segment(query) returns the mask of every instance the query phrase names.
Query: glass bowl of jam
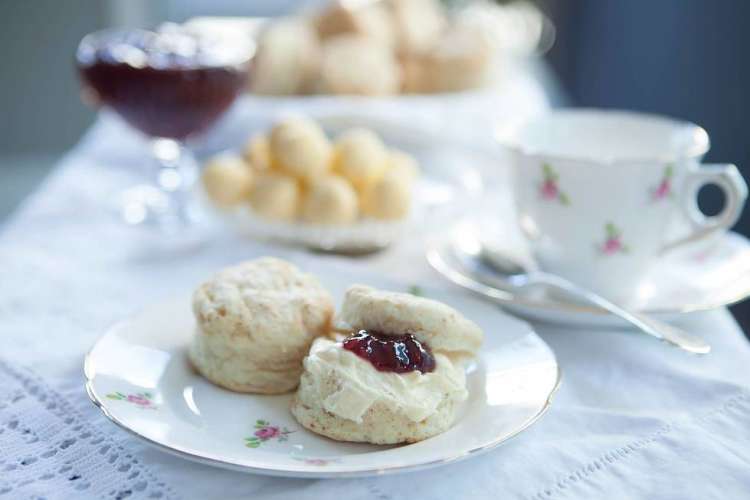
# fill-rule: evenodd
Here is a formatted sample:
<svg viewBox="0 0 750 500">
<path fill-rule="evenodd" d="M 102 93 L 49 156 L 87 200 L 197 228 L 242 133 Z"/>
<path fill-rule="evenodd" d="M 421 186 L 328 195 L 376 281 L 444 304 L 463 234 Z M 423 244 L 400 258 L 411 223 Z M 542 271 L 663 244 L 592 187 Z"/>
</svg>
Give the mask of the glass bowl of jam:
<svg viewBox="0 0 750 500">
<path fill-rule="evenodd" d="M 200 31 L 173 24 L 166 24 L 153 31 L 137 29 L 110 29 L 88 34 L 80 43 L 75 57 L 86 100 L 113 110 L 130 125 L 146 136 L 151 144 L 152 179 L 123 193 L 121 213 L 125 222 L 136 225 L 152 225 L 167 231 L 181 230 L 196 218 L 190 193 L 197 176 L 197 163 L 184 142 L 202 134 L 223 115 L 246 86 L 254 50 L 251 40 L 238 34 Z"/>
</svg>

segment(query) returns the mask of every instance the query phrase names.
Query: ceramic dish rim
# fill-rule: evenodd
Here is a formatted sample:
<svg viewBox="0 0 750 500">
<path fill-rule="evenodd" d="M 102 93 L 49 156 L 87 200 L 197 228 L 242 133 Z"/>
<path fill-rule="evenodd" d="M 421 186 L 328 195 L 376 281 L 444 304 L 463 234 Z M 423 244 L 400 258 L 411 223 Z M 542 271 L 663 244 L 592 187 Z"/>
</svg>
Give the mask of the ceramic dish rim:
<svg viewBox="0 0 750 500">
<path fill-rule="evenodd" d="M 127 432 L 154 447 L 169 454 L 198 463 L 241 472 L 281 477 L 312 478 L 349 478 L 391 474 L 421 470 L 457 462 L 490 451 L 524 431 L 538 421 L 548 410 L 560 386 L 562 379 L 562 372 L 554 352 L 538 335 L 534 330 L 530 328 L 530 333 L 536 336 L 549 351 L 556 366 L 555 381 L 542 407 L 524 422 L 522 426 L 511 433 L 482 446 L 458 453 L 445 458 L 413 464 L 388 467 L 335 472 L 313 471 L 301 469 L 295 471 L 293 467 L 281 469 L 272 466 L 268 467 L 245 465 L 228 460 L 205 456 L 198 450 L 169 445 L 146 436 L 131 427 L 110 412 L 93 386 L 96 375 L 92 355 L 101 339 L 118 329 L 130 323 L 130 321 L 120 321 L 107 328 L 105 333 L 98 337 L 91 348 L 87 352 L 84 358 L 83 368 L 86 394 L 91 402 L 108 420 Z"/>
<path fill-rule="evenodd" d="M 483 283 L 482 285 L 492 289 L 507 298 L 493 297 L 496 302 L 502 305 L 517 306 L 555 313 L 571 313 L 579 315 L 593 315 L 601 317 L 611 316 L 612 314 L 597 307 L 554 301 L 545 299 L 539 300 L 529 300 L 507 291 Z M 445 262 L 444 253 L 450 242 L 443 240 L 429 244 L 425 253 L 425 258 L 432 269 L 450 282 L 475 294 L 481 295 L 480 292 L 474 291 L 467 282 L 475 280 L 453 266 Z M 745 292 L 739 292 L 727 298 L 716 302 L 694 303 L 689 303 L 675 309 L 665 308 L 645 308 L 637 312 L 656 315 L 683 314 L 712 310 L 733 305 L 750 297 L 750 288 Z M 740 237 L 748 241 L 745 237 L 737 233 L 730 231 L 732 235 Z"/>
</svg>

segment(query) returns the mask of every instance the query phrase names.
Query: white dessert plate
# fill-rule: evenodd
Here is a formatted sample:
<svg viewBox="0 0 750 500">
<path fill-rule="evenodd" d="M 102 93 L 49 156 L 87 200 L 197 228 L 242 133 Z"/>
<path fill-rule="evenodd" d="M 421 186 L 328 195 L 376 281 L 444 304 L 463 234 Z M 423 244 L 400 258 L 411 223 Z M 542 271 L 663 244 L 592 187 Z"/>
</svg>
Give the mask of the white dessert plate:
<svg viewBox="0 0 750 500">
<path fill-rule="evenodd" d="M 233 393 L 213 385 L 195 373 L 188 364 L 185 353 L 194 328 L 189 297 L 158 304 L 126 322 L 114 326 L 99 340 L 87 356 L 85 364 L 86 388 L 91 399 L 111 421 L 164 451 L 210 465 L 247 472 L 290 477 L 342 477 L 374 475 L 414 470 L 447 464 L 491 450 L 528 427 L 544 413 L 559 382 L 559 371 L 553 352 L 527 324 L 504 314 L 498 308 L 477 299 L 454 292 L 427 290 L 424 295 L 446 302 L 480 324 L 485 333 L 485 342 L 478 360 L 469 370 L 467 377 L 469 397 L 460 411 L 456 424 L 445 433 L 415 444 L 396 446 L 381 446 L 338 442 L 315 434 L 301 427 L 288 411 L 291 395 L 265 396 Z M 320 274 L 322 281 L 335 296 L 340 297 L 351 282 L 351 275 L 328 271 Z M 379 278 L 365 279 L 358 277 L 360 282 L 394 290 L 409 288 Z"/>
<path fill-rule="evenodd" d="M 665 253 L 653 266 L 635 295 L 625 305 L 632 309 L 669 321 L 678 320 L 682 314 L 713 309 L 733 304 L 750 296 L 750 241 L 741 235 L 729 232 L 705 244 L 682 250 Z M 625 324 L 621 319 L 589 304 L 567 301 L 565 296 L 555 297 L 542 293 L 520 293 L 509 290 L 499 290 L 492 299 L 511 312 L 527 318 L 561 324 L 618 326 Z M 472 271 L 463 264 L 469 256 L 464 249 L 481 241 L 483 236 L 493 232 L 476 222 L 465 220 L 457 224 L 441 238 L 433 242 L 427 252 L 427 258 L 432 267 L 454 284 L 471 290 Z M 508 231 L 505 251 L 519 261 L 529 263 L 533 260 Z"/>
<path fill-rule="evenodd" d="M 482 151 L 463 150 L 448 143 L 440 144 L 430 149 L 413 146 L 408 139 L 403 142 L 388 142 L 389 146 L 405 150 L 416 157 L 420 165 L 420 176 L 413 189 L 411 212 L 402 220 L 388 221 L 369 219 L 362 219 L 348 225 L 322 225 L 268 220 L 254 214 L 249 205 L 243 205 L 226 210 L 213 207 L 207 196 L 199 190 L 197 194 L 203 200 L 203 204 L 217 220 L 229 226 L 231 230 L 248 237 L 301 246 L 321 251 L 343 253 L 365 253 L 385 248 L 409 235 L 425 230 L 441 221 L 454 218 L 451 214 L 464 205 L 464 200 L 480 196 L 482 189 L 482 179 L 477 168 L 491 164 L 492 158 Z M 360 121 L 340 119 L 320 122 L 328 132 L 335 133 L 349 126 L 356 126 Z"/>
</svg>

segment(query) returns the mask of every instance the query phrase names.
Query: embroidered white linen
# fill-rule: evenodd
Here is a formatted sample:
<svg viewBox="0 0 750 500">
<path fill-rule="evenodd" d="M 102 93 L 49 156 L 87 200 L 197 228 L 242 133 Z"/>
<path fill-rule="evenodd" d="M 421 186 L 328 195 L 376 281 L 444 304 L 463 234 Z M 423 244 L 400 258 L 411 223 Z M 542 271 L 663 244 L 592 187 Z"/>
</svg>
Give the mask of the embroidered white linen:
<svg viewBox="0 0 750 500">
<path fill-rule="evenodd" d="M 119 491 L 130 490 L 131 499 L 159 490 L 164 498 L 239 498 L 276 499 L 373 498 L 390 499 L 523 498 L 546 499 L 613 498 L 742 498 L 750 489 L 750 383 L 747 376 L 750 346 L 729 314 L 722 310 L 685 317 L 683 327 L 708 339 L 714 348 L 710 356 L 694 357 L 627 330 L 587 330 L 538 324 L 534 327 L 555 350 L 563 372 L 562 385 L 548 414 L 531 429 L 492 452 L 448 467 L 398 476 L 348 480 L 298 480 L 246 475 L 187 462 L 151 448 L 110 424 L 90 405 L 83 390 L 83 355 L 105 328 L 153 301 L 189 290 L 214 270 L 236 261 L 271 253 L 299 262 L 317 258 L 340 265 L 393 274 L 400 279 L 437 286 L 442 284 L 423 261 L 421 241 L 405 241 L 392 251 L 352 262 L 265 247 L 224 233 L 205 245 L 178 254 L 143 247 L 130 228 L 118 226 L 106 210 L 110 191 L 124 185 L 129 172 L 115 166 L 135 164 L 142 145 L 118 123 L 101 120 L 0 233 L 0 355 L 16 364 L 28 366 L 43 378 L 47 399 L 42 402 L 18 376 L 0 368 L 0 400 L 7 405 L 0 409 L 0 493 L 9 486 L 8 498 L 44 497 L 49 498 L 116 498 Z M 50 458 L 41 458 L 48 446 L 58 445 L 69 436 L 78 436 L 76 444 Z M 37 457 L 34 473 L 27 476 L 7 468 L 28 457 Z M 90 485 L 83 492 L 75 489 L 61 471 L 68 466 Z M 139 492 L 140 478 L 130 478 L 117 471 L 128 464 L 149 481 Z M 73 409 L 63 416 L 46 407 L 50 401 Z M 103 442 L 92 444 L 100 435 L 114 443 L 104 454 L 97 454 Z M 40 435 L 40 440 L 29 444 L 22 436 L 27 427 Z M 119 455 L 111 466 L 108 459 L 116 449 Z M 24 396 L 13 404 L 14 393 Z"/>
</svg>

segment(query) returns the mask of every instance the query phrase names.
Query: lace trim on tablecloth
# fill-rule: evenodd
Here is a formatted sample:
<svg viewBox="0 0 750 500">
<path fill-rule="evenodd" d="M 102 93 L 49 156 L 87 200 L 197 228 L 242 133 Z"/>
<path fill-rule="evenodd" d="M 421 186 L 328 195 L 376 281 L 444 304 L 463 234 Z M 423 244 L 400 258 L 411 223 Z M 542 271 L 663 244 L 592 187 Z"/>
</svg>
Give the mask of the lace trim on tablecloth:
<svg viewBox="0 0 750 500">
<path fill-rule="evenodd" d="M 108 436 L 86 424 L 80 413 L 58 392 L 48 386 L 34 374 L 0 359 L 0 498 L 101 498 L 122 500 L 147 499 L 171 499 L 177 496 L 170 487 L 158 478 L 131 453 Z"/>
</svg>

